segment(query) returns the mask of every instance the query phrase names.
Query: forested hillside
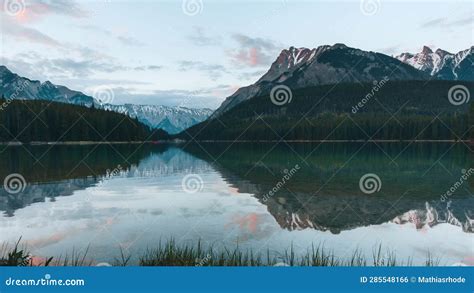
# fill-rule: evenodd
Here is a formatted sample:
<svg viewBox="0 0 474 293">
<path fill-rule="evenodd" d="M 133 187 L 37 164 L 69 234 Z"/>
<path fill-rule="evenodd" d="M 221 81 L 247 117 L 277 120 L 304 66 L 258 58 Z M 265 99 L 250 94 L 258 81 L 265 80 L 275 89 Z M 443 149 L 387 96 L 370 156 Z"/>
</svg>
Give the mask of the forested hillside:
<svg viewBox="0 0 474 293">
<path fill-rule="evenodd" d="M 446 81 L 389 81 L 382 85 L 375 86 L 371 84 L 345 84 L 322 86 L 293 90 L 291 101 L 281 106 L 275 105 L 268 95 L 253 98 L 240 104 L 216 119 L 209 120 L 190 128 L 179 135 L 181 139 L 212 140 L 322 140 L 326 139 L 345 140 L 365 140 L 369 139 L 400 140 L 422 139 L 427 140 L 450 140 L 467 139 L 469 135 L 469 128 L 473 121 L 468 121 L 469 103 L 455 105 L 448 100 L 448 93 L 451 87 L 461 84 L 474 93 L 474 82 Z"/>
<path fill-rule="evenodd" d="M 7 100 L 1 97 L 0 102 L 0 141 L 6 142 L 11 141 L 29 142 L 36 141 L 48 142 L 83 141 L 154 141 L 168 138 L 168 134 L 161 130 L 153 130 L 136 120 L 125 115 L 114 112 L 68 104 L 36 100 Z"/>
</svg>

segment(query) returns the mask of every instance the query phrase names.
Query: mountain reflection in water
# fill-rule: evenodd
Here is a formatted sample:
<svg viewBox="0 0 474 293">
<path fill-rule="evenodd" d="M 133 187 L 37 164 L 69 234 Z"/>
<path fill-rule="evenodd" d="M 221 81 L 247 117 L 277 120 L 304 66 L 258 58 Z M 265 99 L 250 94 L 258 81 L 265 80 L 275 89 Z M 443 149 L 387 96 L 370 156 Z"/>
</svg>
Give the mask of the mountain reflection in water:
<svg viewBox="0 0 474 293">
<path fill-rule="evenodd" d="M 444 223 L 464 233 L 472 234 L 474 217 L 473 176 L 444 201 L 440 197 L 454 185 L 470 166 L 472 155 L 463 144 L 384 144 L 342 143 L 274 145 L 270 144 L 207 144 L 182 145 L 130 145 L 62 146 L 8 147 L 0 155 L 0 177 L 4 178 L 11 173 L 21 173 L 29 184 L 21 194 L 10 195 L 2 188 L 0 192 L 0 211 L 4 211 L 0 222 L 1 240 L 8 241 L 27 233 L 32 238 L 48 238 L 47 231 L 38 232 L 26 224 L 28 218 L 48 216 L 55 222 L 55 213 L 60 213 L 55 203 L 63 198 L 70 198 L 66 207 L 70 212 L 61 211 L 61 219 L 68 219 L 72 223 L 80 218 L 87 219 L 94 213 L 94 221 L 99 221 L 102 212 L 117 213 L 113 221 L 120 219 L 122 208 L 102 206 L 124 203 L 127 208 L 134 208 L 139 217 L 153 204 L 157 207 L 146 216 L 162 225 L 168 225 L 171 232 L 160 231 L 160 238 L 168 238 L 173 232 L 190 226 L 189 217 L 196 217 L 208 226 L 198 233 L 199 238 L 217 240 L 228 237 L 218 234 L 227 232 L 229 226 L 237 227 L 240 233 L 228 230 L 229 237 L 236 237 L 243 241 L 263 241 L 271 238 L 268 234 L 276 233 L 267 215 L 271 215 L 282 231 L 327 231 L 334 235 L 364 227 L 382 227 L 387 223 L 404 226 L 409 223 L 421 231 Z M 365 194 L 359 189 L 359 179 L 366 173 L 376 174 L 381 180 L 380 192 Z M 195 174 L 202 179 L 203 189 L 191 194 L 183 192 L 182 179 L 187 174 Z M 122 220 L 116 228 L 119 237 L 127 238 L 132 228 Z M 221 202 L 222 197 L 235 194 L 242 196 L 227 205 Z M 173 223 L 160 220 L 168 212 L 173 213 Z M 144 229 L 155 229 L 146 220 L 133 225 L 142 225 Z M 282 178 L 296 166 L 297 170 L 281 185 Z M 257 211 L 257 203 L 266 210 L 266 215 Z M 8 228 L 12 223 L 18 227 L 16 232 Z M 143 239 L 142 247 L 152 245 Z M 173 206 L 177 201 L 180 207 L 170 208 L 167 203 Z M 221 216 L 227 219 L 227 223 L 221 223 Z M 112 201 L 99 202 L 105 198 Z"/>
</svg>

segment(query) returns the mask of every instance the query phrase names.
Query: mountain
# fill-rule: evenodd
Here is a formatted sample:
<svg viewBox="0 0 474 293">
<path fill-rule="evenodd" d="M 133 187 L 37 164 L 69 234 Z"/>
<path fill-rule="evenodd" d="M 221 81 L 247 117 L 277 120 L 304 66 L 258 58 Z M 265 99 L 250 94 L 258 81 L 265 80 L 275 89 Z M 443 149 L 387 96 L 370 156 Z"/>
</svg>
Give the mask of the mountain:
<svg viewBox="0 0 474 293">
<path fill-rule="evenodd" d="M 34 100 L 43 100 L 66 103 L 80 105 L 90 107 L 97 102 L 92 98 L 78 91 L 71 90 L 64 86 L 55 85 L 48 81 L 44 82 L 43 83 L 37 80 L 31 80 L 13 73 L 6 67 L 0 65 L 0 95 L 11 99 Z"/>
<path fill-rule="evenodd" d="M 159 105 L 139 105 L 127 104 L 121 105 L 103 104 L 101 108 L 112 111 L 125 114 L 133 118 L 137 118 L 141 122 L 153 128 L 160 128 L 165 130 L 169 133 L 174 134 L 178 133 L 189 127 L 190 127 L 207 119 L 211 115 L 213 111 L 210 109 L 205 108 L 201 109 L 194 109 L 183 107 L 171 107 Z"/>
<path fill-rule="evenodd" d="M 254 84 L 241 88 L 225 100 L 212 116 L 214 119 L 243 101 L 270 93 L 271 89 L 277 85 L 283 84 L 293 89 L 322 85 L 342 83 L 359 83 L 379 81 L 387 77 L 391 80 L 423 80 L 428 79 L 429 75 L 387 55 L 371 52 L 349 47 L 343 44 L 336 44 L 332 46 L 326 45 L 312 49 L 291 47 L 282 51 L 266 73 Z"/>
<path fill-rule="evenodd" d="M 439 79 L 454 80 L 465 80 L 474 81 L 474 46 L 465 50 L 463 50 L 455 54 L 439 49 L 433 52 L 431 48 L 424 46 L 421 52 L 415 54 L 409 53 L 403 53 L 395 57 L 399 60 L 429 74 L 434 77 Z"/>
<path fill-rule="evenodd" d="M 273 102 L 270 94 L 265 94 L 245 100 L 219 116 L 196 125 L 177 135 L 177 137 L 186 140 L 209 141 L 279 141 L 283 140 L 294 141 L 348 140 L 364 141 L 369 140 L 471 140 L 468 129 L 472 128 L 473 113 L 469 119 L 469 105 L 467 97 L 458 104 L 453 104 L 448 94 L 452 88 L 466 88 L 468 92 L 474 92 L 474 82 L 437 80 L 425 81 L 382 81 L 375 83 L 342 83 L 301 88 L 292 90 L 292 101 L 283 105 L 278 105 Z"/>
<path fill-rule="evenodd" d="M 136 118 L 141 122 L 153 128 L 160 128 L 170 133 L 177 133 L 193 125 L 205 120 L 212 114 L 212 110 L 207 108 L 199 109 L 194 109 L 183 107 L 170 107 L 158 105 L 138 105 L 128 104 L 120 105 L 102 104 L 96 101 L 93 97 L 83 94 L 82 92 L 71 90 L 67 87 L 53 84 L 49 81 L 43 82 L 22 77 L 12 72 L 6 66 L 0 66 L 0 95 L 10 99 L 33 100 L 42 100 L 65 103 L 90 107 L 94 104 L 94 107 L 125 114 L 132 118 Z"/>
</svg>

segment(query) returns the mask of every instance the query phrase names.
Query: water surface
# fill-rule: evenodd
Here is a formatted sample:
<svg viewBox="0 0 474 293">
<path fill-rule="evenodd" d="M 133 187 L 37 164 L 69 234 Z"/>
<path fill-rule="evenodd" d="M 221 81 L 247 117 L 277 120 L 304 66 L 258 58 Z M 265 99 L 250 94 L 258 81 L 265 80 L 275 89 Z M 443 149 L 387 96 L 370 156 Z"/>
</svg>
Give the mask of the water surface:
<svg viewBox="0 0 474 293">
<path fill-rule="evenodd" d="M 200 239 L 205 245 L 236 247 L 266 253 L 267 249 L 277 255 L 292 246 L 297 253 L 304 253 L 313 245 L 321 244 L 342 258 L 349 258 L 356 248 L 370 258 L 375 247 L 381 245 L 396 254 L 398 260 L 413 259 L 414 263 L 421 264 L 429 253 L 439 258 L 442 264 L 462 263 L 474 265 L 473 213 L 474 209 L 474 175 L 460 185 L 456 184 L 472 166 L 472 152 L 463 144 L 375 144 L 353 143 L 297 144 L 209 144 L 182 145 L 126 145 L 3 147 L 0 156 L 0 175 L 2 179 L 13 173 L 22 174 L 28 184 L 22 193 L 11 195 L 2 188 L 0 192 L 0 242 L 14 242 L 21 236 L 34 255 L 57 256 L 71 253 L 72 249 L 84 249 L 89 245 L 89 257 L 98 262 L 112 262 L 120 253 L 120 248 L 133 256 L 133 262 L 148 248 L 156 247 L 159 242 L 173 238 L 180 244 L 191 244 Z M 380 180 L 380 190 L 371 194 L 361 191 L 359 179 L 366 174 L 376 174 Z M 456 185 L 455 191 L 448 197 L 441 196 Z"/>
</svg>

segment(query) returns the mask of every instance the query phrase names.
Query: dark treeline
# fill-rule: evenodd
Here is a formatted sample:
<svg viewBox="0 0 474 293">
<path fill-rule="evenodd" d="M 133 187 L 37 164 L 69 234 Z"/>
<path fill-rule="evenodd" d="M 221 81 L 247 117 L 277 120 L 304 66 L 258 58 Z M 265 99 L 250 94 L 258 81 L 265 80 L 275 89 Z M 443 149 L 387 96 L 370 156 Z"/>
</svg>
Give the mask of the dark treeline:
<svg viewBox="0 0 474 293">
<path fill-rule="evenodd" d="M 268 95 L 254 98 L 240 104 L 216 119 L 200 123 L 179 134 L 179 138 L 188 139 L 193 137 L 197 140 L 277 140 L 281 139 L 292 140 L 365 140 L 369 139 L 390 140 L 451 140 L 468 139 L 470 135 L 468 130 L 474 121 L 473 108 L 466 104 L 455 106 L 448 101 L 448 92 L 453 85 L 462 84 L 474 92 L 474 82 L 433 81 L 420 81 L 394 82 L 390 81 L 374 90 L 374 84 L 344 84 L 306 88 L 292 91 L 292 101 L 282 106 L 274 105 Z"/>
<path fill-rule="evenodd" d="M 12 141 L 29 142 L 40 141 L 44 142 L 87 141 L 151 141 L 169 138 L 164 130 L 152 130 L 135 119 L 119 113 L 80 106 L 68 104 L 44 101 L 7 100 L 0 98 L 0 141 Z"/>
<path fill-rule="evenodd" d="M 471 128 L 470 131 L 470 138 L 473 139 L 474 139 L 474 102 L 471 102 L 470 110 L 469 115 L 469 124 Z"/>
</svg>

